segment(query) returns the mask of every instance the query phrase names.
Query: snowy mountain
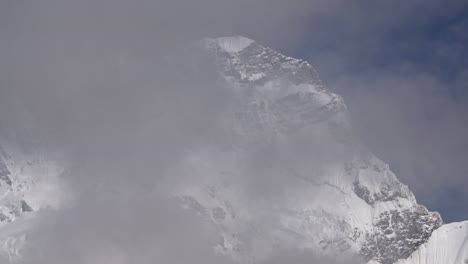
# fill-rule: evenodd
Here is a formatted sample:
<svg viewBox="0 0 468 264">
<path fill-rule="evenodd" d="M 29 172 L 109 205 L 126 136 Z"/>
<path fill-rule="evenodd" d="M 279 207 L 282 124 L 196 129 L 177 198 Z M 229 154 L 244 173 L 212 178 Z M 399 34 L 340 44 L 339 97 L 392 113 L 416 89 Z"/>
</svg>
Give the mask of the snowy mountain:
<svg viewBox="0 0 468 264">
<path fill-rule="evenodd" d="M 19 259 L 21 248 L 26 244 L 26 231 L 33 227 L 33 223 L 36 212 L 46 209 L 56 209 L 61 207 L 62 197 L 62 190 L 60 185 L 59 176 L 64 171 L 63 167 L 47 158 L 45 154 L 38 151 L 27 153 L 21 151 L 13 144 L 3 143 L 0 149 L 0 260 L 7 259 L 11 261 Z"/>
<path fill-rule="evenodd" d="M 417 202 L 413 194 L 394 174 L 386 163 L 354 142 L 346 104 L 342 97 L 332 92 L 323 84 L 314 68 L 305 61 L 285 56 L 250 39 L 236 36 L 202 40 L 201 49 L 218 70 L 219 84 L 232 92 L 236 102 L 223 117 L 229 135 L 225 147 L 209 146 L 193 149 L 169 171 L 165 181 L 157 187 L 179 202 L 181 206 L 210 222 L 219 232 L 219 242 L 213 246 L 216 253 L 233 259 L 240 263 L 257 263 L 268 260 L 278 249 L 304 249 L 330 256 L 347 254 L 360 256 L 367 264 L 466 263 L 468 248 L 468 226 L 467 222 L 443 225 L 439 214 L 428 210 Z M 40 152 L 26 154 L 4 144 L 0 154 L 0 242 L 1 254 L 11 261 L 17 260 L 22 247 L 27 240 L 24 229 L 31 228 L 34 215 L 40 210 L 60 207 L 62 201 L 59 177 L 65 170 Z"/>
<path fill-rule="evenodd" d="M 231 151 L 212 149 L 196 150 L 171 173 L 177 176 L 190 174 L 189 180 L 179 182 L 173 186 L 181 203 L 209 220 L 218 227 L 222 238 L 216 249 L 220 254 L 229 255 L 243 263 L 250 263 L 266 259 L 276 247 L 288 246 L 309 249 L 326 254 L 347 253 L 360 255 L 366 262 L 388 264 L 407 258 L 431 237 L 432 232 L 443 224 L 439 213 L 431 212 L 417 203 L 413 194 L 390 170 L 389 166 L 369 152 L 352 144 L 347 108 L 342 98 L 326 88 L 311 65 L 305 61 L 284 56 L 247 38 L 239 37 L 225 37 L 204 40 L 202 45 L 219 69 L 220 81 L 231 88 L 239 98 L 239 105 L 233 111 L 231 120 L 234 146 Z M 249 164 L 265 148 L 269 150 L 269 145 L 281 150 L 279 160 L 265 160 L 270 169 L 252 170 Z M 314 155 L 307 157 L 307 151 L 297 160 L 297 138 L 307 140 L 298 143 L 313 148 Z M 284 189 L 268 192 L 268 181 L 284 181 Z M 250 188 L 265 188 L 267 194 L 250 196 Z M 248 178 L 258 178 L 263 173 L 267 174 L 262 182 L 249 182 Z M 323 155 L 315 155 L 323 148 Z"/>
</svg>

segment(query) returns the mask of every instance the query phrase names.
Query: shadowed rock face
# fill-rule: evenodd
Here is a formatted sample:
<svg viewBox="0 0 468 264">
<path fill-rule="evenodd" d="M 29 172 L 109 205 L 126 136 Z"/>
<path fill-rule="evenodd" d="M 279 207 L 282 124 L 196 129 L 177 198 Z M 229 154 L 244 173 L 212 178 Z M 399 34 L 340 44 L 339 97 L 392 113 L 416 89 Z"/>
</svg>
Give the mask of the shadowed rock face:
<svg viewBox="0 0 468 264">
<path fill-rule="evenodd" d="M 384 212 L 377 217 L 374 226 L 374 231 L 365 233 L 366 239 L 360 252 L 367 261 L 372 260 L 378 261 L 383 264 L 390 264 L 395 262 L 399 259 L 405 259 L 411 255 L 418 247 L 426 242 L 434 231 L 442 225 L 442 220 L 439 214 L 435 212 L 430 212 L 423 206 L 418 205 L 412 208 L 401 210 L 403 211 L 393 210 Z M 368 188 L 362 185 L 358 180 L 353 183 L 356 195 L 372 206 L 379 202 L 389 202 L 409 198 L 407 192 L 401 189 L 401 185 L 396 184 L 396 188 L 386 184 L 376 193 L 371 193 Z"/>
<path fill-rule="evenodd" d="M 405 194 L 400 191 L 400 190 L 392 188 L 391 186 L 387 185 L 382 186 L 382 189 L 377 193 L 375 193 L 371 194 L 369 190 L 364 186 L 363 186 L 358 182 L 360 181 L 355 181 L 353 184 L 355 194 L 362 199 L 367 203 L 370 205 L 374 205 L 377 202 L 381 201 L 385 202 L 386 201 L 390 201 L 394 200 L 399 197 L 402 198 L 408 198 Z"/>
</svg>

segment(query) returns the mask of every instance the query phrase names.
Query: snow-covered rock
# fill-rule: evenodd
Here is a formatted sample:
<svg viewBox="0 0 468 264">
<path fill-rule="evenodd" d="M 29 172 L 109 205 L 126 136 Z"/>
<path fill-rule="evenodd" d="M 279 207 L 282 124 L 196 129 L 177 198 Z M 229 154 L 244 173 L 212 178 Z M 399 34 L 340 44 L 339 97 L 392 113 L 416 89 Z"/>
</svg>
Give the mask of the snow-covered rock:
<svg viewBox="0 0 468 264">
<path fill-rule="evenodd" d="M 60 181 L 60 176 L 64 171 L 64 167 L 49 159 L 39 150 L 29 153 L 25 153 L 21 151 L 10 142 L 2 142 L 0 149 L 0 259 L 6 259 L 14 261 L 20 258 L 20 252 L 26 242 L 26 236 L 27 230 L 34 227 L 33 220 L 36 213 L 44 209 L 56 209 L 60 208 L 63 201 L 63 191 Z"/>
<path fill-rule="evenodd" d="M 463 222 L 446 224 L 435 231 L 432 234 L 429 240 L 424 244 L 407 259 L 399 261 L 398 264 L 464 264 L 468 263 L 468 221 Z"/>
</svg>

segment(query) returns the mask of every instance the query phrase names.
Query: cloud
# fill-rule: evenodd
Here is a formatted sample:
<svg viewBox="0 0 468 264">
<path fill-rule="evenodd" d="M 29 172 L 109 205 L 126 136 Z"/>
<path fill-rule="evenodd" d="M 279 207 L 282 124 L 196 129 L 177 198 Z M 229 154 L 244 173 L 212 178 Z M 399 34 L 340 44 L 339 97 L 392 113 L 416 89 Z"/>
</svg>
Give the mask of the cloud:
<svg viewBox="0 0 468 264">
<path fill-rule="evenodd" d="M 284 263 L 303 264 L 311 263 L 316 264 L 331 264 L 329 263 L 338 264 L 345 264 L 343 263 L 353 264 L 364 263 L 356 257 L 346 255 L 333 257 L 317 255 L 318 254 L 305 250 L 299 250 L 291 249 L 289 250 L 280 250 L 269 259 L 261 263 L 278 264 Z"/>
<path fill-rule="evenodd" d="M 94 263 L 152 263 L 156 262 L 171 263 L 232 263 L 229 259 L 214 255 L 213 245 L 218 239 L 216 231 L 212 225 L 188 211 L 179 210 L 179 205 L 162 197 L 146 197 L 145 195 L 128 197 L 115 195 L 105 199 L 93 196 L 90 201 L 82 200 L 80 204 L 69 210 L 57 211 L 43 219 L 43 223 L 28 236 L 28 247 L 22 251 L 25 256 L 21 263 L 75 263 L 79 264 Z"/>
<path fill-rule="evenodd" d="M 286 47 L 277 46 L 288 54 L 298 57 L 305 57 L 315 66 L 324 80 L 332 90 L 343 96 L 351 112 L 351 117 L 356 136 L 376 154 L 388 163 L 397 176 L 415 192 L 418 201 L 434 210 L 440 210 L 446 221 L 460 221 L 468 217 L 464 207 L 468 201 L 463 193 L 468 184 L 466 177 L 468 170 L 464 161 L 468 154 L 464 150 L 468 144 L 465 134 L 467 130 L 466 63 L 466 33 L 462 29 L 466 23 L 467 4 L 462 1 L 396 1 L 388 2 L 362 1 L 348 1 L 328 10 L 323 15 L 315 14 L 303 20 L 308 26 L 301 42 L 292 42 Z M 448 193 L 460 193 L 455 200 Z"/>
<path fill-rule="evenodd" d="M 64 1 L 43 0 L 32 3 L 2 3 L 2 18 L 9 23 L 2 23 L 0 30 L 6 41 L 0 52 L 0 78 L 2 82 L 0 101 L 0 134 L 7 140 L 16 141 L 26 151 L 37 145 L 60 157 L 70 170 L 61 177 L 71 189 L 66 191 L 70 202 L 59 212 L 47 212 L 47 217 L 38 216 L 37 225 L 28 235 L 28 245 L 22 252 L 26 263 L 152 263 L 156 260 L 168 263 L 229 263 L 230 259 L 214 255 L 213 247 L 220 239 L 217 230 L 200 218 L 181 210 L 174 202 L 158 194 L 159 185 L 168 180 L 168 170 L 176 165 L 190 151 L 207 145 L 222 149 L 226 143 L 225 114 L 234 102 L 229 90 L 219 84 L 214 67 L 189 49 L 200 38 L 213 35 L 226 35 L 246 32 L 250 35 L 269 31 L 271 35 L 277 34 L 278 28 L 285 28 L 284 32 L 293 32 L 290 19 L 305 12 L 302 7 L 312 8 L 302 1 L 296 1 L 285 6 L 281 1 L 218 1 L 210 0 L 188 1 Z M 293 161 L 291 157 L 279 156 L 269 159 L 265 156 L 264 163 L 253 164 L 246 170 L 260 172 L 262 177 L 268 177 L 274 161 Z M 279 178 L 262 191 L 246 190 L 249 195 L 257 197 L 278 190 L 287 179 Z M 261 181 L 246 178 L 241 181 Z M 315 141 L 315 146 L 324 146 Z"/>
<path fill-rule="evenodd" d="M 468 187 L 466 179 L 467 167 L 463 164 L 468 154 L 464 149 L 468 144 L 465 134 L 468 130 L 464 100 L 456 99 L 452 97 L 448 83 L 429 74 L 407 69 L 404 73 L 388 69 L 384 71 L 379 70 L 357 77 L 347 77 L 338 85 L 349 91 L 344 91 L 351 109 L 356 133 L 367 146 L 383 159 L 390 163 L 391 167 L 402 181 L 408 184 L 415 193 L 418 200 L 434 209 L 444 210 L 448 219 L 457 219 L 462 220 L 466 216 L 462 208 L 466 201 L 466 197 L 462 196 L 455 201 L 457 209 L 447 210 L 448 192 L 465 189 Z"/>
<path fill-rule="evenodd" d="M 398 175 L 429 203 L 429 195 L 441 187 L 466 186 L 466 168 L 461 165 L 467 153 L 460 146 L 466 146 L 466 108 L 462 101 L 456 104 L 444 91 L 449 83 L 420 70 L 406 59 L 390 60 L 390 66 L 383 61 L 392 55 L 391 49 L 405 50 L 422 41 L 389 43 L 388 34 L 412 24 L 423 26 L 434 17 L 449 15 L 464 5 L 459 1 L 398 1 L 390 3 L 376 3 L 372 1 L 290 1 L 204 0 L 70 1 L 41 0 L 32 2 L 1 2 L 0 7 L 0 33 L 3 39 L 0 51 L 0 135 L 18 141 L 26 149 L 33 144 L 42 144 L 62 154 L 71 167 L 71 173 L 64 176 L 73 188 L 75 203 L 39 223 L 41 228 L 31 234 L 31 244 L 42 246 L 28 249 L 31 263 L 100 263 L 110 256 L 111 263 L 151 263 L 156 259 L 172 263 L 221 263 L 230 261 L 212 254 L 212 244 L 218 239 L 211 227 L 199 219 L 174 209 L 175 205 L 154 193 L 155 188 L 167 177 L 167 170 L 178 162 L 189 151 L 205 145 L 214 145 L 222 149 L 226 139 L 223 114 L 234 104 L 231 93 L 219 84 L 211 67 L 185 47 L 202 37 L 239 34 L 258 39 L 262 43 L 285 51 L 298 50 L 310 57 L 332 88 L 344 95 L 351 110 L 358 137 L 397 168 Z M 249 195 L 269 195 L 289 181 L 274 173 L 281 163 L 306 169 L 313 155 L 320 164 L 347 154 L 322 142 L 298 137 L 291 142 L 259 149 L 247 170 L 255 172 L 258 178 L 242 179 L 256 187 L 267 177 L 276 177 L 259 193 L 247 191 Z M 336 261 L 308 254 L 286 252 L 273 259 L 293 263 L 303 263 L 305 259 L 325 263 Z M 437 54 L 448 60 L 457 58 L 460 51 L 442 42 Z M 455 77 L 457 93 L 463 93 L 467 74 L 465 70 Z M 465 41 L 462 22 L 451 28 L 458 40 L 456 47 Z M 325 150 L 317 156 L 315 149 Z M 465 197 L 458 204 L 467 204 Z"/>
</svg>

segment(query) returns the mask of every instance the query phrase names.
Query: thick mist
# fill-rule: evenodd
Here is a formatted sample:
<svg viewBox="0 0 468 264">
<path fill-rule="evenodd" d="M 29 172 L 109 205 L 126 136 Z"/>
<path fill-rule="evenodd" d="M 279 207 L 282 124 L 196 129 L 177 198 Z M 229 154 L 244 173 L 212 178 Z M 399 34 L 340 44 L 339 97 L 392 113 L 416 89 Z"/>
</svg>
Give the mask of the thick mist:
<svg viewBox="0 0 468 264">
<path fill-rule="evenodd" d="M 201 0 L 189 1 L 140 0 L 134 1 L 68 1 L 41 0 L 6 2 L 0 3 L 0 83 L 0 135 L 6 140 L 15 141 L 25 151 L 37 146 L 44 148 L 70 169 L 62 176 L 70 202 L 61 210 L 42 213 L 36 227 L 29 233 L 30 239 L 25 249 L 23 263 L 113 263 L 231 263 L 230 259 L 213 254 L 213 245 L 218 242 L 217 231 L 205 220 L 179 208 L 176 202 L 164 195 L 164 187 L 185 179 L 174 170 L 187 155 L 201 149 L 215 149 L 214 154 L 230 148 L 230 135 L 226 125 L 226 117 L 237 102 L 234 94 L 219 81 L 213 63 L 197 52 L 197 41 L 204 37 L 241 34 L 267 43 L 261 43 L 288 50 L 300 47 L 304 36 L 327 37 L 327 30 L 307 26 L 307 18 L 328 16 L 355 22 L 348 33 L 373 32 L 393 21 L 382 21 L 375 27 L 360 27 L 363 23 L 355 5 L 338 1 L 256 1 Z M 314 135 L 298 135 L 282 145 L 255 147 L 239 181 L 246 184 L 245 197 L 254 201 L 281 201 L 281 189 L 296 188 L 298 183 L 284 177 L 283 171 L 291 167 L 320 169 L 333 160 L 347 158 L 347 150 L 331 145 L 326 136 L 318 132 Z M 387 92 L 369 94 L 366 89 L 355 96 L 344 93 L 353 105 L 362 106 L 351 112 L 366 118 L 374 108 L 387 113 L 389 131 L 397 131 L 396 137 L 405 138 L 407 125 L 400 120 L 408 111 L 392 114 L 392 109 L 407 106 L 407 102 L 390 105 Z M 258 262 L 263 263 L 350 263 L 348 259 L 331 259 L 308 252 L 298 252 L 289 245 L 281 245 L 276 254 Z M 371 86 L 377 82 L 361 82 L 346 75 L 332 85 L 344 90 L 363 85 Z M 313 64 L 323 62 L 327 71 L 339 63 L 333 53 L 330 57 L 311 55 Z M 407 93 L 406 86 L 392 80 L 387 81 L 390 90 L 397 86 L 402 94 Z M 371 134 L 364 128 L 356 129 L 359 138 Z M 424 175 L 407 176 L 409 182 L 415 181 Z M 377 147 L 391 147 L 393 143 L 388 142 Z M 415 102 L 420 94 L 411 92 Z M 455 134 L 467 128 L 462 124 Z M 433 135 L 424 141 L 436 141 Z M 451 182 L 467 182 L 458 178 Z M 408 91 L 414 87 L 410 81 Z M 352 49 L 344 54 L 354 54 Z M 452 125 L 457 120 L 448 120 Z"/>
<path fill-rule="evenodd" d="M 163 189 L 168 183 L 180 181 L 180 175 L 169 172 L 188 154 L 198 149 L 209 148 L 222 150 L 230 147 L 226 116 L 236 99 L 227 88 L 220 83 L 213 64 L 197 52 L 197 41 L 206 36 L 237 33 L 269 30 L 274 34 L 307 6 L 299 1 L 285 8 L 281 3 L 238 1 L 58 1 L 46 0 L 31 2 L 3 3 L 0 31 L 2 35 L 1 62 L 0 131 L 4 140 L 16 142 L 24 152 L 38 147 L 46 149 L 51 157 L 58 157 L 68 170 L 61 176 L 68 202 L 61 210 L 40 212 L 36 224 L 28 233 L 28 241 L 21 253 L 23 263 L 193 263 L 230 263 L 230 259 L 215 255 L 212 247 L 219 241 L 218 233 L 206 220 L 181 209 Z M 252 187 L 245 190 L 247 199 L 269 201 L 288 181 L 283 175 L 271 176 L 281 164 L 297 165 L 309 159 L 290 151 L 293 156 L 279 156 L 281 149 L 258 149 L 249 165 L 244 169 L 245 175 L 258 175 L 258 178 L 245 177 L 239 180 Z M 282 253 L 281 258 L 296 263 L 304 263 L 305 258 Z M 317 256 L 318 263 L 328 263 L 332 261 Z M 316 257 L 306 252 L 308 263 Z M 324 145 L 316 141 L 314 146 Z M 263 259 L 267 264 L 273 260 Z M 285 244 L 284 251 L 290 251 Z"/>
</svg>

